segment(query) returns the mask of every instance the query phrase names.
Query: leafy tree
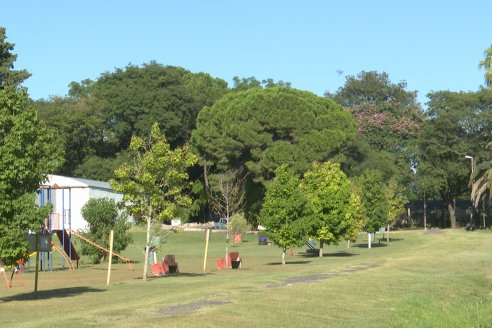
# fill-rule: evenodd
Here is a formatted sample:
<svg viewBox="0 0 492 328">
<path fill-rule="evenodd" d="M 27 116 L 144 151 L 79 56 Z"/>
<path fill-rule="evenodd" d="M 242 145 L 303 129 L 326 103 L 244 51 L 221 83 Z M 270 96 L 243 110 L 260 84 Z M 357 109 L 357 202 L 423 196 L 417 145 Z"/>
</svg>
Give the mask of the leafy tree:
<svg viewBox="0 0 492 328">
<path fill-rule="evenodd" d="M 114 230 L 113 249 L 116 252 L 120 252 L 125 249 L 132 240 L 131 235 L 127 232 L 130 227 L 128 220 L 128 216 L 126 212 L 119 212 L 117 205 L 113 199 L 103 198 L 92 198 L 82 207 L 81 212 L 83 217 L 89 224 L 89 231 L 84 235 L 89 239 L 108 249 L 109 247 L 109 239 L 110 231 Z M 83 254 L 91 256 L 94 263 L 99 263 L 101 259 L 105 259 L 107 255 L 105 252 L 84 243 L 82 249 Z"/>
<path fill-rule="evenodd" d="M 285 252 L 288 247 L 299 246 L 303 245 L 307 241 L 308 225 L 309 222 L 307 218 L 311 215 L 311 211 L 308 198 L 299 188 L 299 179 L 293 171 L 284 166 L 280 166 L 275 172 L 275 178 L 267 184 L 265 199 L 259 217 L 259 223 L 263 226 L 267 228 L 266 233 L 273 242 L 282 249 L 282 264 L 285 264 Z"/>
<path fill-rule="evenodd" d="M 380 73 L 373 71 L 367 72 L 363 71 L 356 76 L 348 76 L 346 82 L 334 95 L 326 94 L 330 98 L 341 104 L 352 113 L 357 123 L 357 130 L 374 150 L 387 152 L 394 155 L 392 167 L 396 167 L 398 172 L 395 176 L 409 186 L 414 176 L 411 169 L 415 162 L 415 154 L 412 145 L 419 132 L 424 119 L 424 114 L 417 100 L 417 93 L 413 91 L 406 91 L 407 86 L 405 82 L 392 83 L 386 73 Z M 382 156 L 388 158 L 387 154 Z"/>
<path fill-rule="evenodd" d="M 28 105 L 28 97 L 25 89 L 6 86 L 0 90 L 0 242 L 0 257 L 6 265 L 12 265 L 18 260 L 25 258 L 28 252 L 28 245 L 23 235 L 29 230 L 38 231 L 42 228 L 42 218 L 48 214 L 48 210 L 38 208 L 35 204 L 34 193 L 46 179 L 48 174 L 61 164 L 62 158 L 62 150 L 57 147 L 54 131 L 47 128 L 39 119 L 36 111 Z"/>
<path fill-rule="evenodd" d="M 129 150 L 133 152 L 133 162 L 124 164 L 115 171 L 115 177 L 110 182 L 115 191 L 123 193 L 124 206 L 134 215 L 141 218 L 146 224 L 146 237 L 143 280 L 147 280 L 148 256 L 152 238 L 151 231 L 154 224 L 171 220 L 179 207 L 190 205 L 192 200 L 184 193 L 189 186 L 187 169 L 196 163 L 196 157 L 185 148 L 177 148 L 173 151 L 161 132 L 158 124 L 154 123 L 147 140 L 136 136 L 132 137 Z"/>
<path fill-rule="evenodd" d="M 419 152 L 419 161 L 417 173 L 424 184 L 434 186 L 441 198 L 447 205 L 450 224 L 452 228 L 456 227 L 454 200 L 467 191 L 470 171 L 469 163 L 463 156 L 473 154 L 478 158 L 486 149 L 487 138 L 490 138 L 491 120 L 486 117 L 490 115 L 489 107 L 492 102 L 492 94 L 487 90 L 482 90 L 477 93 L 452 92 L 446 91 L 435 92 L 428 95 L 430 99 L 428 112 L 430 117 L 423 126 L 418 142 Z"/>
<path fill-rule="evenodd" d="M 31 74 L 25 70 L 13 70 L 17 55 L 12 53 L 15 45 L 6 41 L 6 30 L 4 27 L 0 27 L 0 90 L 8 86 L 16 87 L 20 85 L 23 81 L 30 77 Z"/>
<path fill-rule="evenodd" d="M 321 164 L 315 163 L 311 169 L 305 173 L 302 183 L 302 191 L 306 194 L 314 213 L 313 214 L 310 229 L 310 236 L 314 236 L 320 243 L 320 249 L 319 256 L 323 257 L 323 244 L 337 244 L 350 231 L 356 220 L 360 206 L 352 196 L 351 187 L 351 183 L 347 176 L 342 172 L 338 163 L 325 162 Z"/>
<path fill-rule="evenodd" d="M 200 159 L 200 163 L 208 171 L 222 171 L 234 167 L 243 167 L 250 173 L 247 185 L 248 209 L 253 207 L 251 200 L 257 195 L 261 195 L 264 182 L 271 179 L 276 168 L 283 164 L 289 165 L 298 175 L 306 172 L 313 161 L 325 161 L 337 155 L 343 147 L 351 143 L 356 134 L 354 122 L 349 113 L 330 100 L 319 97 L 309 92 L 288 88 L 273 87 L 264 89 L 252 89 L 241 92 L 227 94 L 210 107 L 205 107 L 198 115 L 197 126 L 192 135 L 192 144 Z"/>
<path fill-rule="evenodd" d="M 366 217 L 366 223 L 364 229 L 368 234 L 368 248 L 371 248 L 371 234 L 381 227 L 387 225 L 390 208 L 386 189 L 381 175 L 379 171 L 371 170 L 373 171 L 366 171 L 359 179 L 361 195 L 361 199 Z"/>
<path fill-rule="evenodd" d="M 243 91 L 251 89 L 259 89 L 273 87 L 286 87 L 290 88 L 292 83 L 288 82 L 281 81 L 275 82 L 272 78 L 262 80 L 258 80 L 254 77 L 242 78 L 235 76 L 233 79 L 233 86 L 232 91 Z"/>
<path fill-rule="evenodd" d="M 153 62 L 140 66 L 129 65 L 124 69 L 116 69 L 114 73 L 103 73 L 91 88 L 97 110 L 102 114 L 107 124 L 107 128 L 115 137 L 119 144 L 113 149 L 117 152 L 126 148 L 132 135 L 146 135 L 154 122 L 158 122 L 163 132 L 173 148 L 186 142 L 195 124 L 196 117 L 202 107 L 212 105 L 214 101 L 227 92 L 227 83 L 219 79 L 215 79 L 204 73 L 193 74 L 184 68 L 161 65 Z"/>
</svg>

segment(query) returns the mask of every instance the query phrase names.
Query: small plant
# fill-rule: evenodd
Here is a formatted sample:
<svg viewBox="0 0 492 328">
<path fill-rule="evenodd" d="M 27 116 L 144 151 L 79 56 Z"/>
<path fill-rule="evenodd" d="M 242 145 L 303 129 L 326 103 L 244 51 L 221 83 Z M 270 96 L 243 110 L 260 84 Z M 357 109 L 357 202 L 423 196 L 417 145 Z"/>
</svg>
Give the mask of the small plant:
<svg viewBox="0 0 492 328">
<path fill-rule="evenodd" d="M 244 213 L 237 213 L 232 216 L 229 222 L 228 227 L 230 233 L 233 234 L 240 234 L 242 235 L 248 232 L 251 228 L 250 224 L 247 221 L 244 215 Z"/>
</svg>

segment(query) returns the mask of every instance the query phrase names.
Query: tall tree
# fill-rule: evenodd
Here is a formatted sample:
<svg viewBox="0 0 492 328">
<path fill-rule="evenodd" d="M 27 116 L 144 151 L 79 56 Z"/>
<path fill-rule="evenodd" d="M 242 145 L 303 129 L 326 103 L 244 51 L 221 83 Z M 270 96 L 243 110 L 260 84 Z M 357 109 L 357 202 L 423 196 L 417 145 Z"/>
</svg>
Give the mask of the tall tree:
<svg viewBox="0 0 492 328">
<path fill-rule="evenodd" d="M 267 228 L 266 233 L 275 245 L 279 246 L 282 250 L 282 264 L 285 264 L 285 257 L 286 249 L 290 247 L 303 245 L 307 239 L 309 219 L 311 215 L 311 210 L 308 199 L 299 187 L 300 180 L 293 171 L 284 166 L 280 166 L 275 172 L 275 178 L 267 184 L 265 199 L 259 217 L 259 223 L 263 226 Z"/>
<path fill-rule="evenodd" d="M 192 135 L 192 145 L 200 158 L 200 162 L 205 168 L 205 172 L 217 170 L 226 170 L 232 167 L 243 167 L 250 173 L 249 186 L 255 184 L 255 190 L 247 189 L 248 201 L 262 193 L 263 183 L 273 177 L 275 169 L 283 164 L 289 165 L 298 175 L 306 172 L 313 161 L 322 162 L 335 157 L 343 147 L 351 143 L 356 134 L 354 122 L 349 113 L 329 99 L 324 99 L 311 93 L 290 88 L 281 88 L 274 87 L 263 89 L 251 89 L 246 91 L 228 94 L 216 102 L 213 106 L 203 108 L 198 117 L 197 126 Z M 249 209 L 255 206 L 248 202 Z"/>
<path fill-rule="evenodd" d="M 28 97 L 25 89 L 7 86 L 0 90 L 0 258 L 8 265 L 12 265 L 18 260 L 25 258 L 28 252 L 28 245 L 23 236 L 30 230 L 39 231 L 42 226 L 42 218 L 47 215 L 46 210 L 39 209 L 35 204 L 34 193 L 47 178 L 47 174 L 52 172 L 62 163 L 62 151 L 57 145 L 54 131 L 47 128 L 39 119 L 36 111 L 28 105 Z"/>
<path fill-rule="evenodd" d="M 31 75 L 30 73 L 25 70 L 14 70 L 14 63 L 17 59 L 17 55 L 12 53 L 14 48 L 15 44 L 7 42 L 6 30 L 4 27 L 0 27 L 0 90 L 8 86 L 16 87 L 18 86 Z"/>
<path fill-rule="evenodd" d="M 379 171 L 372 170 L 374 171 L 366 171 L 359 179 L 361 195 L 361 199 L 366 217 L 366 224 L 364 228 L 368 235 L 368 248 L 371 248 L 371 234 L 381 227 L 384 227 L 387 223 L 390 210 L 386 188 L 381 175 Z"/>
<path fill-rule="evenodd" d="M 143 219 L 146 224 L 146 238 L 143 275 L 143 280 L 147 280 L 148 258 L 152 237 L 151 233 L 153 225 L 171 220 L 180 206 L 191 205 L 191 200 L 185 192 L 191 185 L 188 181 L 187 169 L 196 163 L 196 157 L 185 148 L 177 148 L 172 151 L 165 137 L 161 132 L 158 124 L 154 122 L 148 138 L 144 139 L 136 136 L 131 138 L 130 149 L 133 153 L 133 162 L 124 164 L 115 171 L 115 177 L 110 182 L 115 191 L 123 193 L 124 206 L 135 216 Z"/>
<path fill-rule="evenodd" d="M 310 226 L 311 230 L 309 235 L 315 237 L 320 243 L 319 257 L 323 257 L 323 248 L 324 244 L 336 244 L 351 231 L 352 226 L 356 224 L 356 220 L 362 215 L 359 213 L 360 204 L 356 202 L 358 198 L 352 198 L 351 183 L 347 176 L 342 172 L 338 163 L 325 162 L 321 164 L 314 164 L 312 168 L 305 174 L 301 184 L 301 188 L 308 198 L 314 213 L 313 214 Z"/>
<path fill-rule="evenodd" d="M 484 77 L 485 84 L 488 88 L 492 86 L 492 45 L 484 51 L 484 58 L 479 64 L 479 68 L 483 69 L 485 70 Z"/>
<path fill-rule="evenodd" d="M 412 146 L 413 141 L 418 135 L 424 119 L 424 114 L 417 100 L 417 91 L 407 91 L 407 82 L 391 83 L 388 74 L 371 71 L 367 72 L 363 71 L 356 76 L 348 76 L 346 82 L 334 95 L 330 94 L 326 95 L 342 105 L 352 113 L 357 123 L 357 130 L 365 139 L 372 149 L 389 153 L 394 155 L 392 167 L 396 165 L 398 174 L 395 176 L 408 185 L 414 176 L 411 169 L 414 164 L 415 156 Z"/>
<path fill-rule="evenodd" d="M 429 118 L 423 126 L 418 142 L 419 150 L 419 163 L 416 171 L 422 182 L 426 181 L 426 185 L 434 185 L 441 198 L 447 205 L 451 228 L 456 228 L 456 221 L 454 200 L 467 191 L 470 172 L 469 162 L 464 156 L 472 154 L 478 158 L 485 150 L 486 143 L 490 138 L 491 120 L 486 120 L 486 115 L 490 116 L 491 93 L 487 90 L 482 90 L 478 92 L 453 92 L 445 91 L 435 92 L 428 95 L 430 99 L 428 112 Z"/>
</svg>

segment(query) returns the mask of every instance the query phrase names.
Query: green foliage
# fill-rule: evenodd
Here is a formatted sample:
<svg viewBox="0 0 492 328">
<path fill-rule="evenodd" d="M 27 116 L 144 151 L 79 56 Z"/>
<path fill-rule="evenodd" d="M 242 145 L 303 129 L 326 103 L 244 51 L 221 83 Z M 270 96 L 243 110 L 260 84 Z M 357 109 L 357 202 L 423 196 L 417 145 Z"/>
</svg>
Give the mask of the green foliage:
<svg viewBox="0 0 492 328">
<path fill-rule="evenodd" d="M 271 179 L 276 168 L 284 163 L 299 173 L 305 173 L 313 161 L 322 161 L 334 155 L 355 137 L 354 123 L 349 114 L 330 100 L 318 97 L 311 93 L 288 88 L 267 88 L 265 89 L 253 89 L 224 96 L 211 107 L 204 108 L 198 116 L 197 127 L 192 136 L 192 143 L 204 163 L 210 163 L 222 169 L 227 168 L 244 166 L 251 172 L 254 179 L 262 181 Z"/>
<path fill-rule="evenodd" d="M 262 80 L 258 80 L 254 77 L 242 78 L 235 76 L 233 79 L 233 85 L 234 83 L 233 90 L 236 91 L 243 91 L 251 89 L 259 89 L 273 87 L 286 87 L 290 88 L 292 83 L 288 82 L 281 81 L 275 82 L 272 78 Z"/>
<path fill-rule="evenodd" d="M 382 177 L 379 171 L 366 171 L 358 180 L 360 187 L 359 189 L 361 193 L 360 197 L 364 209 L 364 213 L 366 217 L 366 222 L 364 230 L 368 232 L 374 232 L 381 227 L 385 226 L 388 221 L 388 217 L 390 210 L 390 205 L 388 202 L 388 197 L 385 184 L 384 186 Z"/>
<path fill-rule="evenodd" d="M 28 98 L 25 90 L 11 87 L 0 88 L 0 227 L 0 258 L 8 265 L 14 264 L 18 260 L 26 256 L 28 249 L 23 236 L 29 230 L 40 231 L 42 224 L 42 217 L 47 215 L 47 210 L 39 209 L 35 204 L 34 193 L 46 179 L 48 173 L 53 171 L 61 164 L 62 153 L 55 143 L 56 138 L 52 130 L 47 129 L 45 125 L 40 121 L 35 110 L 27 106 Z"/>
<path fill-rule="evenodd" d="M 492 87 L 492 46 L 491 46 L 484 51 L 484 58 L 479 64 L 479 68 L 481 68 L 485 70 L 484 77 L 485 85 L 488 87 Z"/>
<path fill-rule="evenodd" d="M 247 233 L 251 228 L 250 224 L 247 221 L 245 217 L 244 213 L 235 213 L 231 218 L 228 224 L 228 228 L 231 234 L 241 234 L 243 235 Z"/>
<path fill-rule="evenodd" d="M 263 206 L 260 212 L 259 223 L 267 229 L 266 233 L 273 243 L 280 247 L 284 250 L 289 247 L 303 245 L 307 239 L 308 227 L 309 221 L 305 218 L 309 218 L 312 214 L 308 199 L 299 187 L 299 179 L 292 170 L 286 168 L 286 166 L 281 166 L 275 172 L 275 178 L 267 184 L 266 193 Z"/>
<path fill-rule="evenodd" d="M 125 249 L 132 240 L 131 235 L 127 232 L 130 227 L 128 220 L 128 216 L 126 212 L 120 212 L 114 200 L 106 198 L 100 198 L 98 199 L 92 198 L 82 207 L 81 212 L 83 217 L 89 224 L 89 232 L 85 233 L 84 236 L 98 244 L 108 249 L 110 232 L 112 229 L 114 234 L 113 243 L 113 251 L 120 252 Z M 82 253 L 86 255 L 90 255 L 94 263 L 98 263 L 102 258 L 106 258 L 106 253 L 88 244 L 82 244 Z"/>
<path fill-rule="evenodd" d="M 154 123 L 148 138 L 144 139 L 136 136 L 132 137 L 129 149 L 133 156 L 133 161 L 122 165 L 115 172 L 115 178 L 109 181 L 115 191 L 123 193 L 124 206 L 134 215 L 143 219 L 146 223 L 147 229 L 146 250 L 145 254 L 143 280 L 147 279 L 147 267 L 148 251 L 151 241 L 151 228 L 155 223 L 170 222 L 179 207 L 191 205 L 191 200 L 186 193 L 189 187 L 187 170 L 196 163 L 196 157 L 185 147 L 172 150 L 160 130 L 158 123 Z"/>
<path fill-rule="evenodd" d="M 115 72 L 102 74 L 100 78 L 96 81 L 92 89 L 95 100 L 95 105 L 109 124 L 107 128 L 115 135 L 118 144 L 115 150 L 119 151 L 127 147 L 133 134 L 140 135 L 147 135 L 153 122 L 158 122 L 160 127 L 173 148 L 179 145 L 184 144 L 195 125 L 196 116 L 203 106 L 211 105 L 217 99 L 227 92 L 227 84 L 223 80 L 211 78 L 208 74 L 201 73 L 193 74 L 184 68 L 160 65 L 154 62 L 140 66 L 129 65 L 124 69 L 116 69 Z"/>
<path fill-rule="evenodd" d="M 476 92 L 460 93 L 445 91 L 429 93 L 429 118 L 423 126 L 418 142 L 419 152 L 419 163 L 417 171 L 420 186 L 425 187 L 427 191 L 436 191 L 444 202 L 453 208 L 453 199 L 458 197 L 467 191 L 470 172 L 470 162 L 464 155 L 473 155 L 476 159 L 486 154 L 486 146 L 490 139 L 490 132 L 492 128 L 492 121 L 490 111 L 490 105 L 492 101 L 492 91 L 485 89 Z M 455 227 L 456 223 L 455 218 L 450 210 L 450 219 L 451 227 Z"/>
<path fill-rule="evenodd" d="M 321 164 L 315 163 L 311 169 L 305 173 L 304 178 L 301 184 L 301 190 L 306 194 L 313 212 L 310 235 L 314 237 L 321 242 L 329 244 L 337 244 L 342 237 L 355 235 L 355 231 L 351 231 L 356 222 L 361 216 L 361 206 L 357 202 L 358 198 L 352 198 L 351 183 L 347 176 L 342 172 L 338 163 L 325 162 Z"/>
<path fill-rule="evenodd" d="M 25 80 L 30 77 L 31 74 L 25 70 L 13 70 L 15 62 L 17 58 L 16 54 L 10 53 L 13 51 L 15 44 L 6 41 L 6 30 L 4 27 L 0 27 L 0 89 L 7 87 L 12 87 L 16 88 Z"/>
<path fill-rule="evenodd" d="M 359 166 L 366 166 L 358 170 L 357 176 L 365 169 L 378 169 L 385 167 L 385 177 L 391 172 L 395 178 L 407 185 L 412 185 L 414 176 L 411 169 L 415 164 L 415 152 L 412 146 L 416 137 L 419 135 L 425 116 L 416 98 L 417 92 L 405 90 L 407 86 L 404 81 L 396 84 L 392 83 L 386 73 L 379 73 L 374 71 L 368 72 L 362 72 L 356 76 L 348 76 L 344 86 L 339 89 L 335 95 L 328 95 L 348 109 L 354 117 L 357 123 L 357 129 L 372 149 L 372 153 L 364 150 L 364 156 L 368 161 Z M 357 155 L 357 150 L 361 145 L 360 141 L 353 150 L 347 155 Z M 373 167 L 378 161 L 379 156 L 385 163 L 377 167 Z"/>
<path fill-rule="evenodd" d="M 408 202 L 408 198 L 407 198 L 403 189 L 398 183 L 395 179 L 391 179 L 386 186 L 386 190 L 388 205 L 389 210 L 388 213 L 387 223 L 389 224 L 393 222 L 397 217 L 405 212 L 405 206 Z"/>
</svg>

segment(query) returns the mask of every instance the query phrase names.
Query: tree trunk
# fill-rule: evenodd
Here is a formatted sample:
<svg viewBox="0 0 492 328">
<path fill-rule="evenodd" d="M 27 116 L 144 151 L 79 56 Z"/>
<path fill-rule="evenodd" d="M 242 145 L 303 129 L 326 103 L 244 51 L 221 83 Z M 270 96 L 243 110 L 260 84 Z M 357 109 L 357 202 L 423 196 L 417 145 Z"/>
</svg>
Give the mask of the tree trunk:
<svg viewBox="0 0 492 328">
<path fill-rule="evenodd" d="M 347 240 L 347 249 L 351 249 L 350 248 L 351 241 L 349 240 Z"/>
<path fill-rule="evenodd" d="M 323 256 L 323 248 L 324 244 L 323 241 L 320 241 L 319 256 L 321 259 Z"/>
<path fill-rule="evenodd" d="M 282 254 L 282 265 L 285 265 L 285 258 L 286 252 L 286 248 L 284 248 Z"/>
<path fill-rule="evenodd" d="M 453 200 L 449 200 L 447 203 L 448 213 L 449 213 L 449 217 L 451 228 L 456 228 L 456 222 L 455 209 L 455 205 Z"/>
<path fill-rule="evenodd" d="M 372 236 L 370 232 L 368 232 L 368 249 L 371 249 Z"/>
<path fill-rule="evenodd" d="M 147 280 L 148 264 L 148 260 L 150 244 L 150 238 L 151 222 L 152 224 L 151 218 L 147 218 L 146 244 L 145 251 L 144 262 L 143 277 L 142 277 L 144 282 L 145 281 Z"/>
<path fill-rule="evenodd" d="M 225 260 L 225 264 L 226 268 L 229 268 L 230 265 L 229 260 L 229 255 L 228 257 L 229 251 L 229 231 L 227 227 L 226 234 L 226 239 Z"/>
</svg>

